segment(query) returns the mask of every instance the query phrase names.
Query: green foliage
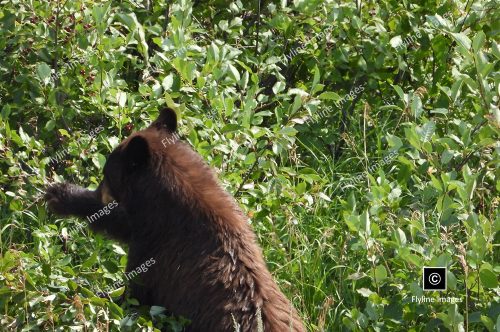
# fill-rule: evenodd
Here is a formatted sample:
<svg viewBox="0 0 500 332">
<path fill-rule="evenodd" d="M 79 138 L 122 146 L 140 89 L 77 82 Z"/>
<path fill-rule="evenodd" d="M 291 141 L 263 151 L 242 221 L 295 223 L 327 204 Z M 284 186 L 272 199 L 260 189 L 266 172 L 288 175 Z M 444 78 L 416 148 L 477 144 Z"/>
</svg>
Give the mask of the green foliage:
<svg viewBox="0 0 500 332">
<path fill-rule="evenodd" d="M 273 275 L 300 312 L 310 331 L 457 331 L 500 330 L 499 278 L 499 134 L 500 130 L 499 83 L 498 5 L 493 1 L 426 1 L 424 5 L 402 1 L 281 1 L 273 2 L 173 1 L 14 1 L 3 1 L 0 11 L 0 196 L 0 325 L 3 330 L 103 330 L 126 331 L 167 329 L 180 332 L 185 320 L 168 316 L 160 307 L 134 309 L 135 299 L 116 304 L 124 289 L 117 288 L 110 299 L 99 297 L 99 292 L 122 278 L 126 259 L 124 248 L 76 226 L 78 220 L 49 217 L 40 199 L 45 184 L 65 180 L 96 188 L 107 153 L 132 131 L 147 126 L 161 106 L 173 106 L 181 117 L 181 135 L 215 168 L 227 190 L 234 194 L 251 220 Z M 421 283 L 423 266 L 447 266 L 447 292 L 423 292 Z M 435 303 L 416 303 L 412 297 L 434 297 Z M 437 300 L 448 297 L 459 299 L 454 302 Z"/>
</svg>

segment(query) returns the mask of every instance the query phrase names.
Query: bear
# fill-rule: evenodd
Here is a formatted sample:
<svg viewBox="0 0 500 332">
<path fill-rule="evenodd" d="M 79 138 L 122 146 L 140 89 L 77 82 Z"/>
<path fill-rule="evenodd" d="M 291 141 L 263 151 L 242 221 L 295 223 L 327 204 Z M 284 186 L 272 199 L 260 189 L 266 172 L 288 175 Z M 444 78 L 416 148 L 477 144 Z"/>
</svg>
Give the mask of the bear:
<svg viewBox="0 0 500 332">
<path fill-rule="evenodd" d="M 49 211 L 61 216 L 76 216 L 87 220 L 91 231 L 101 233 L 128 246 L 127 274 L 146 262 L 153 262 L 146 272 L 137 274 L 129 286 L 129 294 L 142 304 L 163 306 L 172 314 L 191 320 L 185 331 L 234 332 L 237 325 L 240 332 L 257 331 L 260 324 L 267 332 L 304 332 L 305 328 L 299 314 L 278 287 L 267 267 L 255 235 L 244 214 L 233 197 L 222 188 L 214 172 L 188 143 L 182 141 L 177 133 L 177 116 L 174 110 L 166 108 L 161 110 L 158 118 L 146 128 L 131 134 L 109 154 L 103 170 L 103 178 L 96 190 L 89 190 L 70 183 L 54 183 L 46 189 L 45 198 Z M 98 213 L 106 207 L 107 213 Z"/>
</svg>

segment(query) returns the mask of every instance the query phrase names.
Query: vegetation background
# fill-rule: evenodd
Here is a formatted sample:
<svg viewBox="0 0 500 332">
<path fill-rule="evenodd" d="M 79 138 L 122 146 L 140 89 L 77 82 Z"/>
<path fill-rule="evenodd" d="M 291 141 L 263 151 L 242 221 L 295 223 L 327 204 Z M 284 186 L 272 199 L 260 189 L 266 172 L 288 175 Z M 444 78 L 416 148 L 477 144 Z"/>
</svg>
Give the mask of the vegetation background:
<svg viewBox="0 0 500 332">
<path fill-rule="evenodd" d="M 500 331 L 499 247 L 500 131 L 499 91 L 499 2 L 480 0 L 287 1 L 89 0 L 2 0 L 0 10 L 0 297 L 0 331 L 95 331 L 182 330 L 183 318 L 170 317 L 161 307 L 135 309 L 136 300 L 117 301 L 125 288 L 116 289 L 111 299 L 98 297 L 101 290 L 124 278 L 125 247 L 79 228 L 77 219 L 59 219 L 47 214 L 41 195 L 47 183 L 68 181 L 95 189 L 107 154 L 130 132 L 147 126 L 163 105 L 174 107 L 181 118 L 181 135 L 216 169 L 225 188 L 234 195 L 251 220 L 275 279 L 303 316 L 309 331 Z M 447 266 L 448 289 L 444 292 L 422 292 L 422 266 Z M 437 299 L 435 303 L 417 304 L 411 297 L 423 295 Z M 457 297 L 457 303 L 437 302 L 438 297 Z"/>
</svg>

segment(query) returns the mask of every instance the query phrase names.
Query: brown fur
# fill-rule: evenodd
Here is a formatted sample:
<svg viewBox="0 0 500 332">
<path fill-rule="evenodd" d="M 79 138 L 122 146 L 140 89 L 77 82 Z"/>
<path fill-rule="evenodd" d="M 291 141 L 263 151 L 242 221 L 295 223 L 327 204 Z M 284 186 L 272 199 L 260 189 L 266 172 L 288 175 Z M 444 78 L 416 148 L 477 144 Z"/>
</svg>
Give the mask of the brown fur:
<svg viewBox="0 0 500 332">
<path fill-rule="evenodd" d="M 305 330 L 296 311 L 279 289 L 267 268 L 254 234 L 245 217 L 233 198 L 222 189 L 213 172 L 190 146 L 175 139 L 175 116 L 172 110 L 164 110 L 158 119 L 148 128 L 133 134 L 119 145 L 109 157 L 104 170 L 104 181 L 96 192 L 91 192 L 66 184 L 49 187 L 47 198 L 50 208 L 57 213 L 80 215 L 96 212 L 89 210 L 103 204 L 100 199 L 116 199 L 120 205 L 106 218 L 102 218 L 89 226 L 95 230 L 106 233 L 129 244 L 128 272 L 153 257 L 156 262 L 148 272 L 140 274 L 140 282 L 131 285 L 132 296 L 137 298 L 142 304 L 161 305 L 176 315 L 181 315 L 193 321 L 186 331 L 234 331 L 235 322 L 240 325 L 240 332 L 257 331 L 257 310 L 261 311 L 264 331 L 282 332 L 289 331 L 300 332 Z"/>
</svg>

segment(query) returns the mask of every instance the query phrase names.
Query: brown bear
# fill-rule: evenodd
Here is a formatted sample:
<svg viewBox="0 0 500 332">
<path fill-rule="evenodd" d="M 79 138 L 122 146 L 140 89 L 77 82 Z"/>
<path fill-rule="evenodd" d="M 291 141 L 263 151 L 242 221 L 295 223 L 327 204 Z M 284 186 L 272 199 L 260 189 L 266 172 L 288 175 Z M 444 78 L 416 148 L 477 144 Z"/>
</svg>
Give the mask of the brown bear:
<svg viewBox="0 0 500 332">
<path fill-rule="evenodd" d="M 221 188 L 213 172 L 189 145 L 179 140 L 176 131 L 178 118 L 172 109 L 163 109 L 156 120 L 147 128 L 133 134 L 122 142 L 109 156 L 105 165 L 103 181 L 94 192 L 71 184 L 63 183 L 50 186 L 45 196 L 49 209 L 58 215 L 72 215 L 88 219 L 92 231 L 104 233 L 128 245 L 127 273 L 153 259 L 154 263 L 147 271 L 137 275 L 139 282 L 129 284 L 131 295 L 142 304 L 163 306 L 173 314 L 187 318 L 192 321 L 185 331 L 224 332 L 235 332 L 235 326 L 239 326 L 242 332 L 258 330 L 260 315 L 264 330 L 269 332 L 306 331 L 299 315 L 277 286 L 267 268 L 254 234 L 244 215 L 233 198 Z M 106 213 L 101 213 L 107 206 Z"/>
</svg>

